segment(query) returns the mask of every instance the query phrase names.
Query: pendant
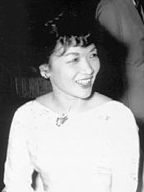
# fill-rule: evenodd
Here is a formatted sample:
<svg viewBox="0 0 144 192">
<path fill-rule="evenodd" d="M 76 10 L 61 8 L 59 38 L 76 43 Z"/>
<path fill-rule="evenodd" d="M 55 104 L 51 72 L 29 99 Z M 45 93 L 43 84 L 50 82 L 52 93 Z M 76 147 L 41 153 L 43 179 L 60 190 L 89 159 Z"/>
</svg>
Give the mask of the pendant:
<svg viewBox="0 0 144 192">
<path fill-rule="evenodd" d="M 62 115 L 62 116 L 57 118 L 56 120 L 56 124 L 59 128 L 62 124 L 66 123 L 64 122 L 68 120 L 68 116 L 63 114 Z"/>
</svg>

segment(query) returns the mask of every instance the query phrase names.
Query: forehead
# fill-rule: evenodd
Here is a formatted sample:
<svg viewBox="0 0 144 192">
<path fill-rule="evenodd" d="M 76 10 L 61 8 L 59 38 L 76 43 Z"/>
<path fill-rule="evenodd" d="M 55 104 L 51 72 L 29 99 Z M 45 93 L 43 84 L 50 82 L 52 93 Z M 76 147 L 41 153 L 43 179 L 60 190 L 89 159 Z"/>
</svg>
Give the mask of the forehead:
<svg viewBox="0 0 144 192">
<path fill-rule="evenodd" d="M 69 47 L 65 53 L 66 54 L 72 53 L 75 52 L 79 53 L 80 52 L 88 53 L 94 50 L 96 50 L 95 46 L 96 45 L 92 44 L 86 47 L 77 46 L 75 47 Z"/>
<path fill-rule="evenodd" d="M 64 46 L 63 45 L 59 43 L 59 45 L 58 43 L 54 51 L 54 55 L 64 56 L 68 54 L 77 53 L 77 54 L 84 53 L 88 53 L 92 51 L 96 50 L 96 48 L 94 44 L 90 44 L 90 45 L 86 47 L 78 46 L 69 46 L 64 53 L 65 54 L 62 54 L 64 50 Z"/>
</svg>

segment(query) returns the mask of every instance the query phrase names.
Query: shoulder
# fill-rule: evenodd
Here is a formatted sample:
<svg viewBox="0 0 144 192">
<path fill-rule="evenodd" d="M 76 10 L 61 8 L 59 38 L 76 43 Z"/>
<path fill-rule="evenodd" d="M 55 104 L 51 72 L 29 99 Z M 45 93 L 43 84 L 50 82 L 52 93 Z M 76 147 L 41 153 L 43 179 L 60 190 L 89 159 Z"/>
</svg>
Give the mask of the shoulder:
<svg viewBox="0 0 144 192">
<path fill-rule="evenodd" d="M 100 105 L 103 107 L 108 108 L 108 109 L 114 111 L 112 110 L 119 112 L 125 111 L 127 113 L 132 113 L 130 109 L 121 102 L 114 100 L 104 95 L 97 92 L 94 92 L 94 93 L 90 101 L 91 101 L 91 105 L 96 107 Z"/>
<path fill-rule="evenodd" d="M 102 104 L 102 108 L 104 108 L 105 113 L 106 113 L 110 115 L 111 115 L 112 119 L 116 119 L 117 121 L 121 121 L 123 118 L 124 122 L 127 122 L 129 120 L 135 121 L 135 120 L 134 116 L 132 112 L 127 106 L 120 102 L 115 100 L 107 100 L 106 102 Z"/>
<path fill-rule="evenodd" d="M 101 103 L 99 105 L 95 106 L 93 110 L 91 110 L 92 112 L 92 118 L 94 122 L 96 118 L 95 118 L 97 115 L 99 119 L 102 124 L 100 125 L 103 126 L 104 126 L 104 130 L 108 138 L 112 139 L 114 141 L 119 142 L 117 141 L 124 142 L 122 141 L 128 142 L 128 140 L 130 141 L 134 141 L 138 140 L 138 127 L 134 116 L 131 110 L 126 106 L 122 103 L 118 101 L 116 101 L 102 95 L 99 95 Z M 99 96 L 94 96 L 97 97 Z"/>
<path fill-rule="evenodd" d="M 100 0 L 97 6 L 97 8 L 104 7 L 102 6 L 107 6 L 112 7 L 116 5 L 120 5 L 121 4 L 122 5 L 131 1 L 132 0 Z"/>
<path fill-rule="evenodd" d="M 27 102 L 19 107 L 15 112 L 11 123 L 10 130 L 10 137 L 26 137 L 26 135 L 30 133 L 31 128 L 32 124 L 31 122 L 32 118 L 31 119 L 33 112 L 33 102 L 35 101 L 31 101 Z"/>
<path fill-rule="evenodd" d="M 89 101 L 91 101 L 89 103 L 91 108 L 92 107 L 96 107 L 103 104 L 108 102 L 111 101 L 112 101 L 112 99 L 104 95 L 97 92 L 94 92 L 92 96 Z"/>
<path fill-rule="evenodd" d="M 19 107 L 15 112 L 13 118 L 13 122 L 15 122 L 25 125 L 30 124 L 33 120 L 33 123 L 38 115 L 39 117 L 39 113 L 40 114 L 42 110 L 40 104 L 37 104 L 39 103 L 35 101 L 37 100 L 32 100 L 30 101 L 29 101 Z"/>
<path fill-rule="evenodd" d="M 33 109 L 34 105 L 34 100 L 30 100 L 32 101 L 29 101 L 19 107 L 15 112 L 16 115 L 25 114 L 26 115 L 30 113 Z"/>
<path fill-rule="evenodd" d="M 123 14 L 126 12 L 124 11 L 128 11 L 128 14 L 130 10 L 129 9 L 130 6 L 131 8 L 134 7 L 132 0 L 102 0 L 100 1 L 99 2 L 96 8 L 96 17 L 97 15 L 96 19 L 99 15 L 99 14 L 103 13 L 103 14 L 108 16 L 109 20 L 110 18 L 108 14 L 110 14 L 110 17 L 113 13 L 117 19 L 121 16 L 119 15 L 120 13 Z"/>
<path fill-rule="evenodd" d="M 43 109 L 47 109 L 46 108 L 49 102 L 49 99 L 51 95 L 51 93 L 49 93 L 38 97 L 35 99 L 28 102 L 27 102 L 21 106 L 16 110 L 16 114 L 26 114 L 24 115 L 29 116 L 31 114 L 35 114 L 33 113 L 39 112 Z"/>
<path fill-rule="evenodd" d="M 108 8 L 112 8 L 114 6 L 115 2 L 116 1 L 118 0 L 102 0 L 98 3 L 97 8 L 97 10 L 102 9 L 106 7 Z"/>
<path fill-rule="evenodd" d="M 119 139 L 121 134 L 123 138 L 126 137 L 128 138 L 131 134 L 131 136 L 134 135 L 136 136 L 138 132 L 138 128 L 134 115 L 130 109 L 122 103 L 118 101 L 110 101 L 105 104 L 104 109 L 105 113 L 108 115 L 109 119 L 109 124 L 111 127 L 111 131 L 112 129 L 113 133 L 116 133 L 116 136 L 117 134 Z"/>
<path fill-rule="evenodd" d="M 129 125 L 130 126 L 136 126 L 136 123 L 135 118 L 131 110 L 126 106 L 122 103 L 121 102 L 110 99 L 110 98 L 103 95 L 99 94 L 96 93 L 93 98 L 93 100 L 92 102 L 95 109 L 97 112 L 97 108 L 98 109 L 100 113 L 104 116 L 109 116 L 110 118 L 110 122 L 114 124 L 119 124 L 119 125 L 124 127 Z"/>
<path fill-rule="evenodd" d="M 46 124 L 45 122 L 48 118 L 49 120 L 49 114 L 44 107 L 35 100 L 30 100 L 32 101 L 27 102 L 21 106 L 15 111 L 11 124 L 11 134 L 23 134 L 28 136 L 29 137 L 28 135 L 34 134 L 34 132 L 42 127 L 42 123 L 45 124 Z"/>
<path fill-rule="evenodd" d="M 119 21 L 118 21 L 121 14 L 119 13 L 123 10 L 121 10 L 123 7 L 123 3 L 121 1 L 117 0 L 101 0 L 96 9 L 95 15 L 96 21 L 97 19 L 100 23 L 100 24 L 105 26 L 106 27 L 110 27 L 109 31 L 110 30 L 114 31 L 112 30 L 114 29 L 111 29 L 113 27 L 118 24 L 116 23 L 118 22 L 119 24 Z"/>
<path fill-rule="evenodd" d="M 131 110 L 126 106 L 122 103 L 118 101 L 111 100 L 103 104 L 100 109 L 101 117 L 102 118 L 104 123 L 105 123 L 107 136 L 108 135 L 109 135 L 111 139 L 117 143 L 118 142 L 130 142 L 138 140 L 138 127 L 134 116 Z"/>
</svg>

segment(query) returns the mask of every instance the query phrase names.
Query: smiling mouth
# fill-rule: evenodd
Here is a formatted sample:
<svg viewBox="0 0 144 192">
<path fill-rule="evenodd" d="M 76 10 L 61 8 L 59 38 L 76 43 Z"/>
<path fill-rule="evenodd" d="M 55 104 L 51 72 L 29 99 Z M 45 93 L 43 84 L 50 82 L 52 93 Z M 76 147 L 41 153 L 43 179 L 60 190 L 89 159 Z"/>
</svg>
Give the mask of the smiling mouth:
<svg viewBox="0 0 144 192">
<path fill-rule="evenodd" d="M 86 88 L 91 86 L 92 82 L 92 79 L 85 79 L 81 80 L 77 80 L 76 83 L 81 86 Z"/>
</svg>

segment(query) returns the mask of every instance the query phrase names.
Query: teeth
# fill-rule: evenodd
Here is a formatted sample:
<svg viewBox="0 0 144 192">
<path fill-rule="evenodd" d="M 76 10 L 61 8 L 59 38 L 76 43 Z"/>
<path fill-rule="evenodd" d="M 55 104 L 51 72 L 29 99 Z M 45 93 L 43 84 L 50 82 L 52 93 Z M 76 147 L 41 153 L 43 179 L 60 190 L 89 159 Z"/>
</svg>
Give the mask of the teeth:
<svg viewBox="0 0 144 192">
<path fill-rule="evenodd" d="M 89 79 L 85 80 L 80 80 L 76 81 L 77 83 L 81 85 L 85 85 L 89 84 L 91 80 Z"/>
</svg>

